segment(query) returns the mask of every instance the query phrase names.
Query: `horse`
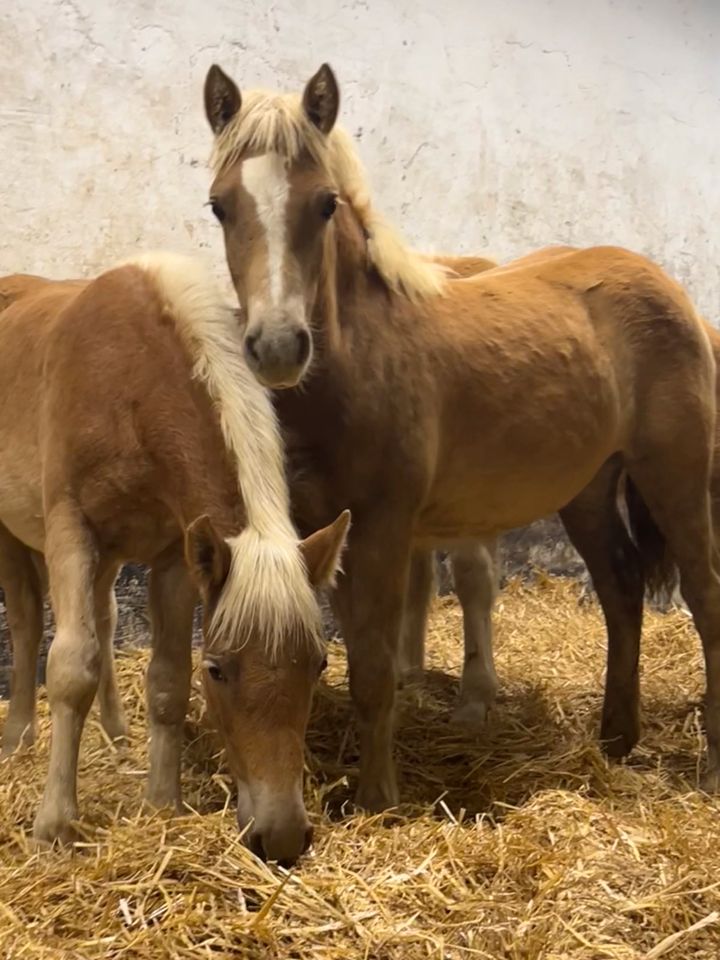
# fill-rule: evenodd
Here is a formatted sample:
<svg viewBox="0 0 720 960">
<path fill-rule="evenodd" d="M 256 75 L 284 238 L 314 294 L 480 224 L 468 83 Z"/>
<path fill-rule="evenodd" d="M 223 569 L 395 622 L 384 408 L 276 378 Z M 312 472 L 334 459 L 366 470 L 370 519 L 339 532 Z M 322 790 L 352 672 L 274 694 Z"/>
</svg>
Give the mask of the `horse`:
<svg viewBox="0 0 720 960">
<path fill-rule="evenodd" d="M 152 652 L 147 674 L 150 746 L 147 800 L 155 807 L 181 807 L 180 765 L 183 729 L 190 689 L 193 612 L 199 597 L 203 608 L 202 682 L 209 715 L 221 734 L 238 790 L 237 819 L 249 846 L 260 856 L 290 865 L 307 849 L 313 835 L 303 801 L 304 738 L 313 690 L 325 662 L 317 588 L 333 581 L 348 530 L 347 511 L 300 543 L 291 519 L 281 436 L 269 396 L 246 368 L 234 309 L 227 307 L 203 264 L 171 254 L 146 254 L 123 263 L 91 281 L 32 281 L 20 295 L 17 278 L 0 289 L 16 286 L 15 298 L 0 316 L 0 573 L 13 564 L 7 608 L 20 596 L 12 622 L 16 660 L 6 748 L 18 745 L 25 729 L 32 731 L 36 656 L 42 629 L 42 595 L 31 556 L 43 557 L 57 627 L 46 668 L 52 724 L 49 770 L 33 833 L 38 842 L 70 842 L 76 837 L 78 749 L 84 721 L 99 685 L 109 709 L 100 715 L 109 737 L 126 734 L 119 699 L 113 700 L 112 636 L 115 617 L 113 585 L 120 566 L 130 559 L 150 566 L 149 599 L 152 623 Z"/>
<path fill-rule="evenodd" d="M 492 614 L 498 584 L 497 569 L 497 541 L 493 539 L 469 544 L 449 551 L 456 594 L 463 613 L 464 655 L 459 704 L 453 712 L 451 720 L 475 732 L 484 724 L 497 696 L 498 682 L 494 664 Z M 400 647 L 400 673 L 402 678 L 417 681 L 423 676 L 427 620 L 431 601 L 435 591 L 435 576 L 432 552 L 415 549 L 412 554 Z M 647 543 L 648 536 L 657 538 L 657 531 L 637 526 L 631 532 L 640 542 L 651 578 L 648 591 L 657 598 L 662 596 L 671 603 L 682 603 L 682 597 L 677 595 L 677 570 L 671 556 Z M 490 269 L 502 269 L 498 263 L 485 257 L 443 255 L 432 259 L 449 267 L 455 276 L 469 277 Z M 720 419 L 716 419 L 715 443 L 710 484 L 713 520 L 716 542 L 720 535 Z M 573 252 L 576 248 L 558 245 L 546 248 L 514 261 L 514 265 Z M 716 368 L 720 370 L 720 332 L 707 322 L 705 326 L 715 358 Z M 618 490 L 618 509 L 625 503 L 622 483 Z M 720 378 L 716 378 L 716 402 L 720 407 Z M 638 519 L 634 512 L 628 519 Z"/>
<path fill-rule="evenodd" d="M 360 758 L 356 803 L 369 810 L 381 810 L 399 801 L 392 747 L 398 647 L 412 548 L 483 539 L 558 511 L 591 573 L 605 615 L 610 650 L 600 735 L 609 755 L 625 755 L 639 738 L 638 649 L 645 583 L 644 562 L 617 509 L 616 494 L 620 475 L 627 475 L 632 505 L 666 540 L 680 571 L 683 592 L 702 640 L 706 663 L 707 790 L 720 787 L 720 576 L 711 520 L 709 484 L 715 425 L 715 362 L 707 333 L 684 290 L 649 259 L 618 247 L 596 247 L 457 280 L 413 250 L 376 211 L 354 144 L 336 123 L 340 93 L 332 70 L 324 64 L 298 95 L 241 90 L 217 65 L 209 69 L 205 84 L 205 112 L 214 136 L 210 201 L 223 232 L 227 263 L 244 319 L 244 348 L 249 366 L 261 383 L 272 388 L 286 441 L 295 519 L 302 531 L 332 515 L 340 502 L 353 510 L 353 528 L 335 604 L 348 650 L 350 690 L 357 718 Z"/>
</svg>

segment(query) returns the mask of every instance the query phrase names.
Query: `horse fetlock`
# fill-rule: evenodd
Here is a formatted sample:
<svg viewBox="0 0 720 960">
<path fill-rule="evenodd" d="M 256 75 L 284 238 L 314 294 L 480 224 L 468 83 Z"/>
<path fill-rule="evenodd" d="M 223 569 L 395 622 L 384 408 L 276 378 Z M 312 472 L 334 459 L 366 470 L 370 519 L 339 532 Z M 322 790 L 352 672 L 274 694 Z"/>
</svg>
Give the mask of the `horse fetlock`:
<svg viewBox="0 0 720 960">
<path fill-rule="evenodd" d="M 464 700 L 460 701 L 451 714 L 451 723 L 472 732 L 476 732 L 484 728 L 494 701 L 494 697 L 487 700 L 483 698 Z"/>
<path fill-rule="evenodd" d="M 606 704 L 603 711 L 600 736 L 604 752 L 611 758 L 621 758 L 628 755 L 637 743 L 640 737 L 640 720 L 638 706 L 631 700 L 624 702 L 617 700 Z"/>
<path fill-rule="evenodd" d="M 174 777 L 148 785 L 144 799 L 144 805 L 153 810 L 163 810 L 173 813 L 183 812 L 183 806 L 181 792 L 175 781 Z"/>
<path fill-rule="evenodd" d="M 77 820 L 78 813 L 76 804 L 71 802 L 53 801 L 44 799 L 36 815 L 33 827 L 33 837 L 37 843 L 51 845 L 57 842 L 64 845 L 73 843 L 77 838 L 77 832 L 73 825 L 73 821 Z"/>
<path fill-rule="evenodd" d="M 369 813 L 377 813 L 395 806 L 399 803 L 399 792 L 393 763 L 380 774 L 361 773 L 360 779 L 356 793 L 355 802 L 357 807 Z"/>
<path fill-rule="evenodd" d="M 111 708 L 101 709 L 100 722 L 108 738 L 115 744 L 120 745 L 129 742 L 129 726 L 126 719 L 124 711 L 120 705 L 115 708 Z"/>
<path fill-rule="evenodd" d="M 28 747 L 34 743 L 36 734 L 34 716 L 19 718 L 8 717 L 2 735 L 2 748 L 0 752 L 0 757 L 6 758 L 22 747 Z"/>
</svg>

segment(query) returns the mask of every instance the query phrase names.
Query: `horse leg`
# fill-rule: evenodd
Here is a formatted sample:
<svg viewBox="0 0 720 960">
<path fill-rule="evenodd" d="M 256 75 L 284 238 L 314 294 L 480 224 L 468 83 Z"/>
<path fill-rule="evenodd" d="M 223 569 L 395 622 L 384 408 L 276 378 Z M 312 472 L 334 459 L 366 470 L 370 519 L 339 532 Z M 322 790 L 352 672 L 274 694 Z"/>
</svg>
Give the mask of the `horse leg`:
<svg viewBox="0 0 720 960">
<path fill-rule="evenodd" d="M 707 771 L 702 786 L 710 792 L 720 791 L 720 564 L 712 529 L 711 508 L 708 486 L 708 472 L 697 469 L 697 461 L 692 458 L 693 449 L 689 444 L 693 423 L 684 424 L 684 433 L 663 459 L 644 458 L 628 465 L 628 472 L 648 509 L 652 518 L 667 541 L 680 573 L 681 590 L 702 641 L 706 670 L 705 722 L 707 742 Z"/>
<path fill-rule="evenodd" d="M 67 503 L 55 507 L 48 517 L 46 529 L 46 556 L 56 628 L 48 659 L 47 672 L 47 689 L 52 721 L 49 767 L 44 793 L 34 824 L 34 835 L 37 840 L 69 842 L 75 836 L 70 822 L 77 818 L 77 769 L 80 741 L 85 719 L 96 692 L 99 680 L 101 654 L 95 622 L 94 589 L 97 572 L 97 548 L 79 512 Z"/>
<path fill-rule="evenodd" d="M 114 586 L 117 575 L 117 569 L 111 569 L 107 576 L 97 583 L 95 591 L 95 617 L 101 656 L 100 677 L 97 697 L 100 708 L 101 725 L 108 736 L 113 742 L 127 740 L 128 729 L 121 697 L 117 684 L 113 652 L 113 644 L 117 623 L 117 603 Z"/>
<path fill-rule="evenodd" d="M 467 543 L 450 552 L 456 593 L 463 611 L 464 660 L 459 703 L 452 716 L 452 721 L 470 729 L 475 729 L 483 725 L 496 698 L 498 683 L 494 665 L 492 639 L 492 611 L 496 588 L 495 562 L 496 558 L 496 542 Z"/>
<path fill-rule="evenodd" d="M 146 798 L 152 806 L 181 808 L 181 757 L 184 725 L 189 700 L 192 664 L 191 656 L 193 614 L 196 601 L 196 592 L 181 557 L 175 552 L 172 557 L 153 565 L 149 580 L 149 600 L 152 628 L 152 654 L 147 673 L 147 699 L 150 733 L 149 758 L 149 777 Z"/>
<path fill-rule="evenodd" d="M 353 527 L 345 568 L 347 573 L 338 582 L 336 608 L 340 616 L 348 653 L 350 693 L 356 711 L 360 752 L 359 782 L 356 797 L 356 805 L 370 811 L 378 811 L 397 804 L 398 792 L 392 749 L 399 643 L 410 562 L 410 524 L 401 526 L 393 516 L 384 515 L 370 523 L 361 521 Z"/>
<path fill-rule="evenodd" d="M 3 586 L 8 624 L 10 632 L 13 659 L 10 701 L 2 739 L 2 756 L 8 756 L 22 744 L 27 745 L 35 740 L 35 719 L 36 679 L 38 652 L 43 632 L 43 589 L 32 560 L 32 552 L 0 525 L 0 582 Z"/>
<path fill-rule="evenodd" d="M 586 563 L 605 618 L 608 641 L 605 692 L 601 725 L 601 739 L 607 753 L 615 758 L 628 754 L 639 738 L 639 658 L 643 611 L 644 587 L 643 564 L 639 553 L 629 536 L 618 509 L 616 495 L 620 466 L 616 461 L 606 465 L 582 493 L 561 511 L 560 515 L 571 542 Z"/>
<path fill-rule="evenodd" d="M 436 586 L 434 566 L 434 555 L 432 551 L 414 549 L 411 558 L 407 594 L 404 609 L 400 650 L 400 672 L 402 678 L 413 680 L 421 679 L 424 668 L 426 630 L 429 609 Z"/>
</svg>

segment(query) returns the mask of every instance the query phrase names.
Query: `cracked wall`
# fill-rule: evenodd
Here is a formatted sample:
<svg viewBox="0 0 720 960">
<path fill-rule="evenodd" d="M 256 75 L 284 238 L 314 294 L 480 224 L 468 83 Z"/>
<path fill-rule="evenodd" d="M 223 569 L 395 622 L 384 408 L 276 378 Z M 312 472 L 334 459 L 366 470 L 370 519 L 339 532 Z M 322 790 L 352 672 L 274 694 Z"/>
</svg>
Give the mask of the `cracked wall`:
<svg viewBox="0 0 720 960">
<path fill-rule="evenodd" d="M 720 257 L 718 165 L 720 161 L 720 72 L 717 67 L 720 7 L 716 0 L 577 3 L 573 0 L 446 0 L 445 5 L 424 0 L 243 0 L 124 0 L 4 0 L 0 12 L 0 172 L 3 194 L 0 272 L 29 271 L 55 276 L 92 272 L 140 248 L 210 249 L 222 274 L 221 237 L 204 205 L 209 179 L 205 164 L 210 140 L 201 108 L 202 80 L 209 64 L 217 60 L 244 85 L 297 86 L 326 58 L 336 69 L 343 92 L 342 120 L 357 138 L 382 208 L 424 249 L 487 252 L 504 259 L 550 242 L 623 244 L 657 258 L 688 287 L 709 319 L 716 320 Z"/>
</svg>

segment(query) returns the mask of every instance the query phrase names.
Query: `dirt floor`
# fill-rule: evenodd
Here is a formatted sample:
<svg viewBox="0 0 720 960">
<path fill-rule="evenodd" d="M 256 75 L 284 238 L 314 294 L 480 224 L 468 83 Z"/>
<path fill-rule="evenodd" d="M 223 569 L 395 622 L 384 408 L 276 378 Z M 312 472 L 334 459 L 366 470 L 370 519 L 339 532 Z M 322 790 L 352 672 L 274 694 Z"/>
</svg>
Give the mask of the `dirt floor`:
<svg viewBox="0 0 720 960">
<path fill-rule="evenodd" d="M 720 953 L 720 802 L 696 790 L 703 752 L 699 710 L 703 676 L 696 636 L 683 613 L 648 614 L 642 659 L 644 739 L 626 764 L 608 765 L 595 745 L 606 647 L 601 619 L 594 602 L 579 604 L 580 587 L 567 580 L 538 577 L 532 586 L 515 581 L 505 589 L 496 616 L 501 699 L 482 736 L 467 736 L 447 722 L 457 692 L 461 618 L 453 597 L 436 602 L 430 635 L 430 666 L 424 684 L 404 690 L 397 738 L 404 807 L 386 819 L 352 816 L 350 806 L 357 759 L 342 645 L 332 644 L 328 675 L 318 692 L 308 740 L 307 802 L 317 830 L 313 850 L 291 874 L 256 861 L 239 843 L 232 806 L 232 786 L 202 721 L 199 699 L 193 701 L 184 768 L 185 797 L 195 812 L 173 820 L 139 814 L 146 764 L 142 675 L 147 651 L 126 647 L 117 653 L 122 685 L 132 718 L 132 745 L 123 753 L 110 748 L 92 721 L 83 743 L 80 791 L 86 843 L 73 852 L 35 853 L 28 838 L 47 763 L 48 727 L 44 702 L 38 745 L 0 765 L 0 941 L 4 956 L 16 958 L 173 958 L 218 957 L 400 960 L 482 958 L 522 960 L 658 960 L 716 960 Z"/>
</svg>

